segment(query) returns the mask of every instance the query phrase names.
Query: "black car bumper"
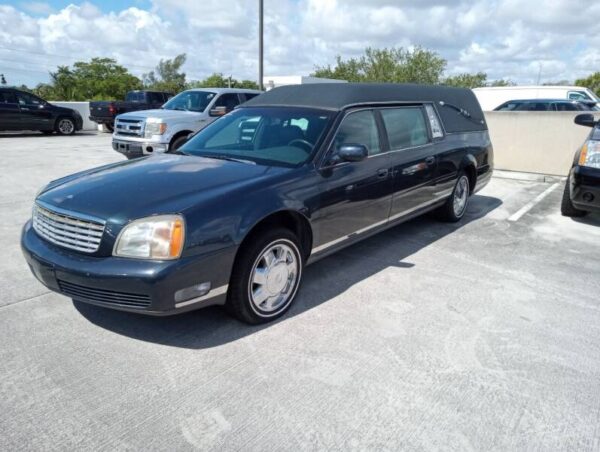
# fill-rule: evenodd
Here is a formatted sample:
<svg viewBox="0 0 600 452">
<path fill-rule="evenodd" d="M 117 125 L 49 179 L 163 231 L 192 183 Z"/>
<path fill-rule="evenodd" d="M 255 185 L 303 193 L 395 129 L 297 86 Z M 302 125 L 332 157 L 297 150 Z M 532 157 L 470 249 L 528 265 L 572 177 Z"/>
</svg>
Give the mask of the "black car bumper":
<svg viewBox="0 0 600 452">
<path fill-rule="evenodd" d="M 89 120 L 95 122 L 99 124 L 108 125 L 114 125 L 114 117 L 103 117 L 89 116 Z"/>
<path fill-rule="evenodd" d="M 152 261 L 112 257 L 91 257 L 63 249 L 47 242 L 39 237 L 29 222 L 23 228 L 21 240 L 22 251 L 32 272 L 39 281 L 50 289 L 76 300 L 109 308 L 152 315 L 169 315 L 192 310 L 207 306 L 225 303 L 230 274 L 236 248 L 232 247 L 204 256 L 183 257 L 173 261 Z M 210 282 L 211 290 L 206 294 L 186 299 L 179 297 L 176 302 L 176 292 L 199 284 Z"/>
<path fill-rule="evenodd" d="M 580 166 L 575 166 L 571 171 L 570 184 L 571 182 L 570 192 L 571 200 L 574 206 L 579 210 L 600 212 L 600 169 Z"/>
</svg>

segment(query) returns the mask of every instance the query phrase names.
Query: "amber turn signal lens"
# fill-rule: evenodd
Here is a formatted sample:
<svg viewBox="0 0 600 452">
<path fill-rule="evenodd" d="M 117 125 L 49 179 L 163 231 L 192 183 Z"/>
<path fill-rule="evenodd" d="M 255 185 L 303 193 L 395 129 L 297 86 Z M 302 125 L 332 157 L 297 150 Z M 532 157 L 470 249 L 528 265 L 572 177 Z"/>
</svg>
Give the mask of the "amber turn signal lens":
<svg viewBox="0 0 600 452">
<path fill-rule="evenodd" d="M 171 236 L 169 253 L 171 258 L 175 258 L 179 257 L 182 251 L 184 239 L 183 228 L 183 224 L 181 220 L 176 220 L 173 224 L 172 229 Z"/>
<path fill-rule="evenodd" d="M 586 142 L 583 146 L 580 154 L 579 163 L 580 166 L 584 166 L 586 164 L 587 160 L 588 147 L 588 143 Z"/>
</svg>

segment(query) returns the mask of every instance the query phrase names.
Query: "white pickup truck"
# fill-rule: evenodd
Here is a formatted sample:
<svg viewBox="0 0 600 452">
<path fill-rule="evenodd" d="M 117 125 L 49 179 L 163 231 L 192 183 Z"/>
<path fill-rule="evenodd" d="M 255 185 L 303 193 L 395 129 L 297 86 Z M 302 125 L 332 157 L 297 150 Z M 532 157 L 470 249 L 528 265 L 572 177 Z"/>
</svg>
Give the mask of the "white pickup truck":
<svg viewBox="0 0 600 452">
<path fill-rule="evenodd" d="M 154 153 L 162 153 L 177 149 L 186 141 L 189 135 L 200 130 L 219 117 L 231 111 L 239 104 L 259 95 L 262 91 L 242 89 L 220 88 L 199 88 L 185 91 L 172 98 L 159 109 L 139 111 L 118 115 L 115 120 L 115 124 L 112 142 L 112 148 L 130 158 L 134 158 Z"/>
</svg>

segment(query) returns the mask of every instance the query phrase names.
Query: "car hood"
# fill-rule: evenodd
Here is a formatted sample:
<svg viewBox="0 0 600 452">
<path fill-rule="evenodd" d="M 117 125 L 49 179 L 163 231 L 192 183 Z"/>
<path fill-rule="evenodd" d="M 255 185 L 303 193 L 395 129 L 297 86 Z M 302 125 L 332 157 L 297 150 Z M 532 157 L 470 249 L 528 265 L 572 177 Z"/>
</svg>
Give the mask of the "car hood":
<svg viewBox="0 0 600 452">
<path fill-rule="evenodd" d="M 193 117 L 197 117 L 198 115 L 202 115 L 202 112 L 185 111 L 179 110 L 155 109 L 150 110 L 144 110 L 126 113 L 117 116 L 117 118 L 122 119 L 158 118 L 159 119 L 182 119 Z"/>
<path fill-rule="evenodd" d="M 100 218 L 115 223 L 125 223 L 133 219 L 157 214 L 180 213 L 204 200 L 209 201 L 225 196 L 233 190 L 289 170 L 285 168 L 257 165 L 185 155 L 157 155 L 150 157 L 121 162 L 68 176 L 50 183 L 38 196 L 37 200 L 60 209 Z"/>
</svg>

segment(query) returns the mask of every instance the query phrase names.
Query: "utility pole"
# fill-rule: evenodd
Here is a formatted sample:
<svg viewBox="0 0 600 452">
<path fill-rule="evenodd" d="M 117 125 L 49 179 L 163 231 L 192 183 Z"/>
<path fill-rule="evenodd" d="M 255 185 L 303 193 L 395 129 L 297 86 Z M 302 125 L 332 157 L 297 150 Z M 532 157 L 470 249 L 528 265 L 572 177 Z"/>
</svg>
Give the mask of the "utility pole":
<svg viewBox="0 0 600 452">
<path fill-rule="evenodd" d="M 258 81 L 259 89 L 262 90 L 264 89 L 263 82 L 263 56 L 264 58 L 263 49 L 263 28 L 264 6 L 264 0 L 259 0 L 259 79 Z"/>
</svg>

